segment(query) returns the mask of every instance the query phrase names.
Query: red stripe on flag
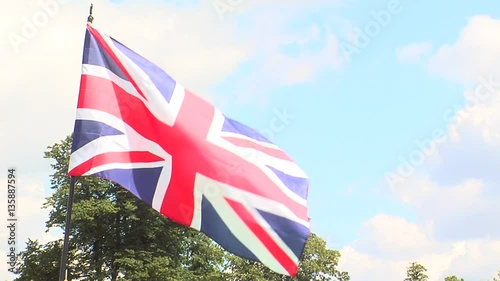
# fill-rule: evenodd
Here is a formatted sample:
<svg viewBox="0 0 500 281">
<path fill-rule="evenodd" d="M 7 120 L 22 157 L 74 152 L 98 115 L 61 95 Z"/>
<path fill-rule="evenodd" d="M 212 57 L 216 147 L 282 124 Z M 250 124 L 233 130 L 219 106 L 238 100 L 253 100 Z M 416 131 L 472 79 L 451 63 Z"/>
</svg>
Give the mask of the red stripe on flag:
<svg viewBox="0 0 500 281">
<path fill-rule="evenodd" d="M 163 161 L 164 159 L 160 157 L 149 152 L 139 151 L 135 152 L 109 152 L 97 155 L 94 157 L 84 162 L 69 172 L 69 176 L 80 176 L 86 173 L 91 169 L 103 165 L 107 164 L 122 163 L 146 163 Z"/>
<path fill-rule="evenodd" d="M 78 108 L 87 108 L 102 111 L 121 119 L 144 137 L 157 143 L 173 157 L 173 161 L 183 161 L 182 167 L 172 167 L 176 171 L 185 171 L 189 165 L 199 172 L 212 179 L 281 203 L 288 208 L 301 219 L 307 220 L 307 207 L 293 200 L 260 170 L 257 166 L 244 160 L 225 149 L 212 145 L 204 140 L 208 129 L 204 131 L 203 139 L 201 141 L 201 129 L 197 120 L 204 120 L 213 116 L 203 114 L 199 103 L 192 100 L 200 99 L 188 91 L 173 128 L 158 120 L 149 110 L 140 99 L 130 94 L 110 80 L 90 75 L 82 75 L 82 80 Z M 228 164 L 239 168 L 234 171 L 228 172 Z M 164 200 L 172 204 L 177 201 Z M 183 215 L 178 217 L 187 217 Z"/>
<path fill-rule="evenodd" d="M 273 256 L 283 267 L 291 276 L 295 276 L 297 272 L 298 268 L 298 264 L 294 262 L 274 240 L 269 234 L 259 223 L 246 208 L 243 204 L 227 198 L 225 199 L 231 207 L 245 223 L 247 227 L 251 230 Z"/>
<path fill-rule="evenodd" d="M 237 146 L 252 148 L 265 153 L 271 156 L 281 159 L 286 160 L 293 161 L 285 152 L 279 149 L 271 148 L 261 145 L 252 141 L 247 140 L 234 137 L 221 137 L 224 139 Z"/>
<path fill-rule="evenodd" d="M 120 68 L 137 91 L 143 98 L 147 100 L 146 96 L 144 95 L 139 87 L 135 81 L 124 66 L 120 60 L 110 47 L 106 42 L 100 33 L 96 30 L 89 24 L 87 24 L 87 27 L 89 31 L 94 37 L 96 40 L 103 48 L 113 60 L 117 65 Z"/>
<path fill-rule="evenodd" d="M 122 120 L 138 132 L 144 137 L 157 143 L 162 144 L 159 140 L 160 136 L 158 132 L 155 128 L 165 125 L 154 116 L 139 98 L 133 96 L 112 81 L 104 78 L 90 75 L 82 75 L 80 90 L 80 95 L 77 106 L 79 108 L 85 108 L 99 110 L 112 115 Z"/>
</svg>

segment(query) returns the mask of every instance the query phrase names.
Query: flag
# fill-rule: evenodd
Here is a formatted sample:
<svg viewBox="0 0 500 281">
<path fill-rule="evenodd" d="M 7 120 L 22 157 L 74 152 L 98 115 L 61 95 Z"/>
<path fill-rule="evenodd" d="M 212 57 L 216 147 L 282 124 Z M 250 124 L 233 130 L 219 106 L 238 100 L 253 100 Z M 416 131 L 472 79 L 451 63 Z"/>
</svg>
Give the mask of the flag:
<svg viewBox="0 0 500 281">
<path fill-rule="evenodd" d="M 253 129 L 224 115 L 218 108 L 189 91 L 168 75 L 165 71 L 106 34 L 100 32 L 88 22 L 85 38 L 80 89 L 79 93 L 68 174 L 72 176 L 95 176 L 117 183 L 169 219 L 202 232 L 228 251 L 244 258 L 260 262 L 274 271 L 286 275 L 295 276 L 298 269 L 298 264 L 310 232 L 307 210 L 308 180 L 306 174 L 286 153 Z"/>
</svg>

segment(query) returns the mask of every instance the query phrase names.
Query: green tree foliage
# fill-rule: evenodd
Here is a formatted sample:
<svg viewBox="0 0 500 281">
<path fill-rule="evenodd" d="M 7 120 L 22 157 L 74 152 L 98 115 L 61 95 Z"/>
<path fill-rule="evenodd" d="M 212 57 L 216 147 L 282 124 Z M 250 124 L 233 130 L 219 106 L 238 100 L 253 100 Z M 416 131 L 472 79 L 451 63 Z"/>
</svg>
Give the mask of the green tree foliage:
<svg viewBox="0 0 500 281">
<path fill-rule="evenodd" d="M 19 258 L 24 262 L 18 265 L 18 271 L 23 272 L 23 278 L 18 280 L 57 280 L 59 263 L 57 261 L 61 256 L 62 245 L 61 241 L 54 241 L 44 245 L 40 245 L 38 241 L 32 241 L 30 238 L 27 243 L 26 250 L 20 254 Z M 55 275 L 56 279 L 53 279 Z"/>
<path fill-rule="evenodd" d="M 462 278 L 459 278 L 454 275 L 452 276 L 450 276 L 446 277 L 444 281 L 466 281 Z"/>
<path fill-rule="evenodd" d="M 413 261 L 407 269 L 407 278 L 403 280 L 406 281 L 428 281 L 428 277 L 425 273 L 427 270 L 424 266 Z"/>
<path fill-rule="evenodd" d="M 108 279 L 113 280 L 178 280 L 195 280 L 220 275 L 220 266 L 224 257 L 224 252 L 206 237 L 197 233 L 193 230 L 178 225 L 164 218 L 151 208 L 119 186 L 101 179 L 90 177 L 82 177 L 76 182 L 72 219 L 70 257 L 68 263 L 69 279 L 102 280 Z M 54 171 L 51 181 L 54 192 L 43 207 L 51 208 L 47 228 L 64 227 L 69 186 L 69 180 L 67 173 L 72 138 L 68 137 L 60 143 L 50 146 L 44 157 L 54 160 L 52 167 Z M 38 255 L 45 259 L 54 256 L 54 272 L 58 272 L 60 255 L 50 255 L 46 247 L 36 248 L 31 247 L 24 254 Z M 18 280 L 33 280 L 26 275 L 32 264 L 23 258 L 23 264 L 18 268 L 21 276 Z M 58 274 L 51 278 L 38 280 L 57 280 Z M 58 252 L 52 248 L 61 245 L 56 245 L 48 250 Z"/>
<path fill-rule="evenodd" d="M 94 281 L 109 280 L 125 280 L 129 281 L 156 280 L 175 281 L 179 280 L 207 281 L 230 280 L 236 281 L 253 280 L 271 281 L 276 280 L 330 280 L 349 281 L 348 273 L 336 270 L 341 253 L 326 248 L 326 242 L 316 235 L 311 235 L 301 260 L 298 276 L 292 279 L 273 272 L 261 264 L 240 258 L 225 251 L 202 233 L 172 222 L 161 215 L 123 188 L 111 182 L 93 177 L 79 177 L 76 183 L 72 217 L 70 247 L 68 262 L 68 280 L 90 280 Z M 67 173 L 71 144 L 71 136 L 49 147 L 45 154 L 46 158 L 53 160 L 52 167 L 54 171 L 51 180 L 53 193 L 42 207 L 51 209 L 46 224 L 47 228 L 64 228 L 69 185 Z M 28 240 L 26 250 L 22 252 L 16 269 L 18 274 L 17 281 L 42 281 L 58 279 L 62 241 L 60 240 L 41 245 L 36 241 Z"/>
</svg>

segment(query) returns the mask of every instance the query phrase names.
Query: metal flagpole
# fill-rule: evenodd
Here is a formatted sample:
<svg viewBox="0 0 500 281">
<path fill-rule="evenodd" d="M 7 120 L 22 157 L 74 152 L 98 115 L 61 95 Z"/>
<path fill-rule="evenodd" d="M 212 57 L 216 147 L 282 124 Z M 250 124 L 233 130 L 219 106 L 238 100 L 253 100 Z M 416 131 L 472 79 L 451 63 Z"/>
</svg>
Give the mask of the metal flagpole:
<svg viewBox="0 0 500 281">
<path fill-rule="evenodd" d="M 68 199 L 67 207 L 66 220 L 64 236 L 64 241 L 61 261 L 60 270 L 59 281 L 65 281 L 66 273 L 67 256 L 69 248 L 69 239 L 71 218 L 73 198 L 74 196 L 74 188 L 76 179 L 75 177 L 71 177 L 70 179 L 70 183 Z"/>
<path fill-rule="evenodd" d="M 66 214 L 66 219 L 62 255 L 60 267 L 59 281 L 66 281 L 67 262 L 67 258 L 69 249 L 69 237 L 71 226 L 71 220 L 72 208 L 73 202 L 76 177 L 71 177 L 70 182 L 68 198 Z M 94 18 L 92 15 L 93 8 L 93 4 L 91 4 L 89 14 L 87 21 L 92 24 Z"/>
<path fill-rule="evenodd" d="M 90 7 L 89 15 L 87 21 L 91 23 L 93 23 L 93 19 L 94 19 L 92 15 L 93 11 L 93 4 L 91 4 Z"/>
</svg>

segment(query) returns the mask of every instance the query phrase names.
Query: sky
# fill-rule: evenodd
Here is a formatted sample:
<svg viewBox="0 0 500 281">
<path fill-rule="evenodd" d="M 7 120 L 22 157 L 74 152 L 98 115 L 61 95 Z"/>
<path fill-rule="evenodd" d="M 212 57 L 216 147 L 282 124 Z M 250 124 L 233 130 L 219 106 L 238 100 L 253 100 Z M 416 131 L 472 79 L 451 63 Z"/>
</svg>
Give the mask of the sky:
<svg viewBox="0 0 500 281">
<path fill-rule="evenodd" d="M 94 5 L 94 26 L 159 65 L 184 86 L 212 102 L 228 116 L 257 129 L 288 153 L 306 172 L 310 180 L 308 203 L 312 230 L 326 240 L 329 247 L 342 252 L 339 268 L 348 271 L 352 281 L 399 281 L 404 279 L 409 262 L 415 261 L 425 265 L 430 281 L 444 280 L 444 276 L 455 275 L 475 281 L 491 280 L 500 267 L 500 203 L 500 172 L 500 36 L 500 2 L 487 1 L 335 0 L 288 1 L 280 3 L 258 0 L 201 0 L 197 1 L 141 0 L 95 0 Z M 42 157 L 46 148 L 72 133 L 80 78 L 83 41 L 90 1 L 52 0 L 32 0 L 3 2 L 0 30 L 1 75 L 0 114 L 0 181 L 7 183 L 7 168 L 15 168 L 18 179 L 17 242 L 22 246 L 30 236 L 44 242 L 59 238 L 60 232 L 45 232 L 48 210 L 40 209 L 46 197 L 50 196 L 50 162 Z M 8 279 L 6 258 L 8 230 L 4 227 L 0 231 L 0 278 Z M 6 206 L 7 192 L 2 188 L 1 193 L 2 206 Z M 6 223 L 7 213 L 5 207 L 0 216 Z"/>
</svg>

